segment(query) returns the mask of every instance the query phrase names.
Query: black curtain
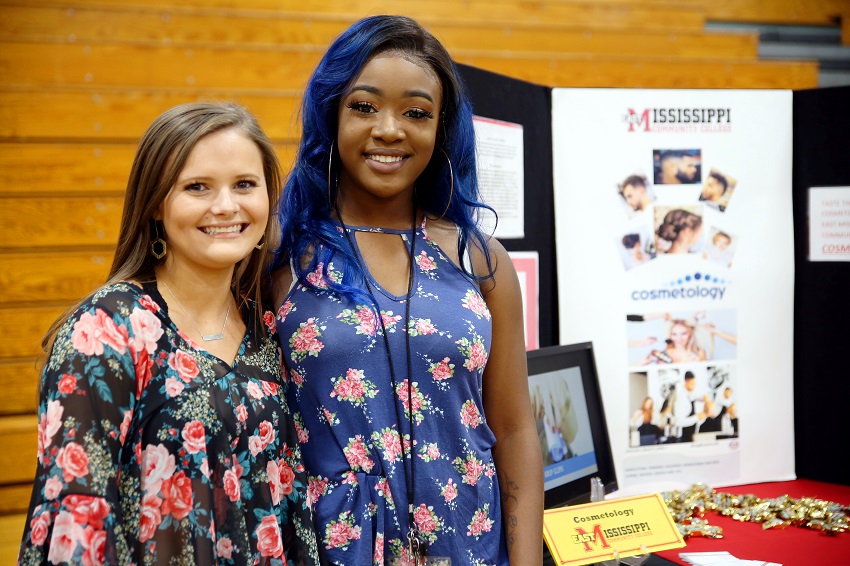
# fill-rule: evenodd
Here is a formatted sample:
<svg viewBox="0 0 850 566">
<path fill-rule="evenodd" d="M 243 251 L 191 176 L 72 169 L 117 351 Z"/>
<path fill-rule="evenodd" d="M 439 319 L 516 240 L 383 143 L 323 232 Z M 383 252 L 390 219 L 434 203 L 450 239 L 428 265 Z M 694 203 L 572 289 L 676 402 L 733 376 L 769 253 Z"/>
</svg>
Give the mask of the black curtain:
<svg viewBox="0 0 850 566">
<path fill-rule="evenodd" d="M 850 262 L 808 262 L 808 191 L 809 187 L 850 186 L 850 87 L 837 87 L 794 92 L 793 99 L 793 204 L 795 244 L 794 381 L 796 470 L 798 477 L 828 482 L 850 485 L 850 445 L 848 425 L 850 410 Z M 787 418 L 777 414 L 776 419 Z"/>
</svg>

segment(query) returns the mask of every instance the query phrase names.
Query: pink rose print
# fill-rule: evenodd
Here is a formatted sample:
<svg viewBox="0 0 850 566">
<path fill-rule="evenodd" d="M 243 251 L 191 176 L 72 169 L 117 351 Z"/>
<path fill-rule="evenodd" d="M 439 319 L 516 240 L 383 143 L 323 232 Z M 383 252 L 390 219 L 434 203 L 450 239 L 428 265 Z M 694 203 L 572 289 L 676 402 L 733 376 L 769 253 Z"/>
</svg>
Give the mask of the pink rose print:
<svg viewBox="0 0 850 566">
<path fill-rule="evenodd" d="M 95 529 L 91 527 L 87 527 L 84 532 L 82 540 L 82 544 L 85 549 L 82 559 L 83 566 L 102 566 L 104 563 L 106 540 L 107 536 L 105 531 L 101 529 Z"/>
<path fill-rule="evenodd" d="M 276 330 L 275 315 L 270 311 L 265 311 L 263 315 L 263 321 L 270 333 L 274 334 Z"/>
<path fill-rule="evenodd" d="M 144 350 L 149 354 L 153 354 L 156 349 L 158 340 L 160 339 L 164 332 L 161 327 L 161 321 L 150 310 L 135 308 L 129 317 L 134 336 L 131 340 L 131 344 L 136 350 L 140 351 Z"/>
<path fill-rule="evenodd" d="M 428 335 L 436 332 L 436 327 L 431 323 L 430 319 L 420 319 L 415 322 L 415 329 L 419 334 L 424 335 Z"/>
<path fill-rule="evenodd" d="M 482 424 L 482 421 L 479 410 L 474 401 L 468 400 L 463 404 L 460 415 L 462 424 L 473 429 Z"/>
<path fill-rule="evenodd" d="M 232 468 L 225 471 L 223 481 L 225 492 L 229 499 L 234 502 L 240 500 L 241 493 L 240 476 L 235 469 Z"/>
<path fill-rule="evenodd" d="M 161 522 L 162 518 L 160 507 L 163 501 L 153 493 L 148 493 L 143 496 L 140 515 L 139 530 L 139 541 L 144 542 L 152 538 Z"/>
<path fill-rule="evenodd" d="M 348 462 L 352 469 L 357 470 L 361 469 L 368 473 L 374 465 L 374 461 L 368 457 L 368 451 L 360 435 L 356 435 L 354 439 L 350 439 L 348 444 L 344 449 L 344 453 Z"/>
<path fill-rule="evenodd" d="M 268 447 L 276 438 L 276 434 L 274 426 L 269 421 L 265 420 L 259 424 L 258 429 L 259 435 L 264 449 Z"/>
<path fill-rule="evenodd" d="M 369 307 L 362 307 L 354 314 L 359 322 L 357 329 L 357 333 L 369 336 L 375 336 L 377 326 L 375 314 Z"/>
<path fill-rule="evenodd" d="M 309 318 L 306 322 L 302 323 L 297 331 L 290 338 L 289 343 L 292 348 L 291 357 L 294 362 L 300 362 L 308 355 L 316 357 L 325 345 L 317 339 L 321 334 L 314 318 Z"/>
<path fill-rule="evenodd" d="M 261 381 L 263 393 L 267 396 L 276 396 L 278 393 L 279 387 L 277 383 L 266 381 Z"/>
<path fill-rule="evenodd" d="M 437 523 L 435 520 L 433 512 L 424 504 L 421 504 L 414 512 L 414 519 L 418 529 L 424 533 L 431 533 L 436 529 Z"/>
<path fill-rule="evenodd" d="M 342 401 L 347 401 L 359 406 L 363 404 L 367 398 L 374 398 L 378 391 L 370 381 L 364 378 L 364 372 L 353 368 L 349 368 L 344 376 L 339 377 L 334 380 L 334 388 L 330 395 L 333 399 L 335 397 Z"/>
<path fill-rule="evenodd" d="M 300 414 L 296 414 L 294 418 L 294 422 L 299 443 L 304 444 L 309 442 L 309 432 L 306 428 L 303 423 L 303 419 Z"/>
<path fill-rule="evenodd" d="M 155 494 L 159 492 L 163 481 L 171 477 L 175 471 L 175 460 L 174 455 L 169 454 L 168 450 L 163 444 L 157 445 L 148 445 L 141 454 L 142 470 L 141 486 L 143 491 Z"/>
<path fill-rule="evenodd" d="M 53 437 L 62 426 L 62 417 L 64 409 L 60 401 L 54 400 L 47 403 L 46 411 L 39 415 L 37 447 L 38 461 L 43 463 L 44 450 L 51 444 Z"/>
<path fill-rule="evenodd" d="M 229 537 L 223 537 L 216 542 L 216 551 L 218 556 L 230 560 L 232 556 L 233 547 L 232 542 Z"/>
<path fill-rule="evenodd" d="M 446 503 L 452 502 L 456 498 L 458 494 L 456 486 L 451 478 L 449 478 L 447 484 L 441 488 L 441 495 L 443 496 Z"/>
<path fill-rule="evenodd" d="M 326 526 L 324 539 L 323 541 L 328 549 L 347 547 L 352 540 L 358 540 L 361 535 L 361 526 L 354 526 L 354 519 L 351 515 L 351 511 L 347 511 L 340 514 L 338 521 L 332 521 Z"/>
<path fill-rule="evenodd" d="M 45 512 L 33 517 L 30 523 L 30 539 L 33 544 L 37 546 L 41 546 L 45 543 L 50 524 L 50 512 Z"/>
<path fill-rule="evenodd" d="M 472 536 L 479 539 L 482 534 L 486 532 L 490 532 L 493 522 L 488 516 L 489 514 L 489 504 L 485 504 L 483 509 L 478 509 L 473 515 L 473 517 L 468 527 L 467 536 Z"/>
<path fill-rule="evenodd" d="M 123 445 L 126 439 L 132 421 L 133 415 L 133 410 L 125 410 L 124 413 L 122 422 L 119 428 L 120 435 L 119 436 L 119 442 Z"/>
<path fill-rule="evenodd" d="M 172 377 L 166 378 L 165 385 L 166 393 L 171 397 L 175 397 L 181 394 L 185 388 L 185 386 L 182 381 Z"/>
<path fill-rule="evenodd" d="M 308 506 L 312 507 L 319 498 L 327 493 L 328 478 L 310 477 L 309 476 L 308 481 L 307 498 Z"/>
<path fill-rule="evenodd" d="M 278 311 L 277 315 L 281 320 L 281 322 L 285 321 L 288 314 L 294 310 L 294 303 L 290 300 L 286 300 L 281 306 Z"/>
<path fill-rule="evenodd" d="M 190 383 L 199 373 L 197 362 L 192 355 L 182 350 L 179 350 L 169 355 L 168 362 L 169 367 L 176 371 L 181 379 L 186 383 Z"/>
<path fill-rule="evenodd" d="M 261 387 L 253 381 L 249 381 L 246 387 L 248 394 L 253 398 L 257 400 L 263 399 L 265 395 L 264 394 Z"/>
<path fill-rule="evenodd" d="M 449 364 L 450 358 L 446 357 L 439 362 L 432 364 L 429 369 L 435 380 L 444 380 L 453 376 L 454 370 L 454 364 Z"/>
<path fill-rule="evenodd" d="M 244 404 L 241 404 L 236 407 L 236 412 L 237 420 L 244 423 L 247 420 L 248 416 L 247 410 Z"/>
<path fill-rule="evenodd" d="M 426 541 L 433 543 L 437 539 L 436 532 L 442 530 L 442 524 L 440 520 L 434 512 L 432 507 L 428 507 L 424 504 L 420 504 L 414 512 L 414 520 L 420 535 L 424 537 Z"/>
<path fill-rule="evenodd" d="M 182 469 L 181 471 L 164 480 L 162 484 L 162 492 L 164 499 L 162 507 L 162 513 L 167 515 L 172 514 L 175 520 L 179 521 L 187 517 L 192 510 L 193 495 L 191 481 Z"/>
<path fill-rule="evenodd" d="M 373 554 L 373 564 L 384 564 L 384 537 L 383 533 L 377 533 L 375 540 L 375 546 Z"/>
<path fill-rule="evenodd" d="M 479 318 L 483 318 L 489 321 L 491 319 L 491 315 L 482 297 L 474 290 L 470 289 L 462 301 L 463 306 L 476 314 Z"/>
<path fill-rule="evenodd" d="M 61 510 L 55 520 L 48 557 L 48 559 L 51 563 L 60 564 L 73 561 L 74 552 L 78 543 L 82 541 L 83 535 L 83 530 L 82 526 L 76 523 L 71 513 Z"/>
<path fill-rule="evenodd" d="M 103 498 L 94 496 L 78 494 L 70 494 L 63 501 L 67 511 L 71 513 L 76 523 L 83 524 L 87 524 L 96 529 L 102 529 L 104 526 L 104 519 L 110 515 L 110 507 Z"/>
<path fill-rule="evenodd" d="M 462 479 L 463 483 L 471 486 L 475 486 L 480 478 L 485 469 L 485 468 L 480 460 L 476 459 L 474 455 L 469 455 L 465 460 L 460 457 L 456 457 L 452 462 L 455 469 L 464 476 Z"/>
<path fill-rule="evenodd" d="M 469 359 L 467 361 L 464 365 L 470 372 L 477 368 L 482 368 L 485 366 L 487 359 L 487 354 L 482 344 L 478 343 L 473 343 L 470 349 Z"/>
<path fill-rule="evenodd" d="M 405 410 L 409 410 L 415 413 L 420 413 L 424 404 L 424 397 L 420 392 L 415 382 L 411 384 L 410 391 L 413 399 L 409 399 L 408 394 L 408 381 L 406 378 L 402 383 L 398 385 L 397 390 L 399 400 L 402 401 Z M 421 414 L 417 414 L 417 423 L 421 422 L 422 418 Z"/>
<path fill-rule="evenodd" d="M 64 484 L 57 476 L 52 476 L 45 481 L 44 495 L 45 499 L 49 500 L 53 500 L 60 494 Z"/>
<path fill-rule="evenodd" d="M 87 356 L 98 356 L 102 355 L 104 351 L 103 344 L 98 336 L 99 332 L 95 317 L 88 313 L 82 313 L 79 319 L 75 322 L 73 332 L 71 338 L 71 342 L 75 350 Z"/>
<path fill-rule="evenodd" d="M 431 257 L 427 255 L 426 251 L 422 250 L 416 259 L 416 263 L 422 271 L 429 271 L 433 270 L 437 268 L 437 266 Z"/>
<path fill-rule="evenodd" d="M 276 558 L 282 557 L 284 553 L 280 530 L 276 515 L 266 515 L 261 521 L 255 530 L 255 535 L 257 539 L 257 548 L 261 556 L 270 556 Z"/>
<path fill-rule="evenodd" d="M 156 313 L 160 311 L 159 305 L 148 295 L 142 295 L 139 299 L 139 303 L 147 310 Z"/>
<path fill-rule="evenodd" d="M 181 434 L 184 441 L 183 446 L 189 454 L 195 454 L 201 451 L 206 451 L 206 433 L 204 425 L 199 420 L 192 420 L 184 425 Z"/>
<path fill-rule="evenodd" d="M 120 355 L 124 355 L 128 344 L 128 333 L 127 329 L 124 325 L 118 326 L 106 312 L 97 308 L 95 315 L 95 323 L 97 331 L 97 337 L 103 344 L 109 346 Z"/>
<path fill-rule="evenodd" d="M 459 345 L 458 349 L 466 358 L 464 366 L 467 370 L 471 372 L 485 367 L 487 360 L 487 352 L 480 337 L 475 336 L 472 342 L 466 336 L 454 342 Z"/>
<path fill-rule="evenodd" d="M 151 378 L 151 369 L 153 365 L 153 361 L 146 349 L 137 350 L 134 346 L 131 350 L 134 363 L 136 378 L 136 399 L 140 398 Z"/>
<path fill-rule="evenodd" d="M 398 433 L 392 430 L 388 430 L 381 435 L 381 441 L 384 448 L 384 455 L 387 460 L 391 462 L 396 462 L 401 453 L 402 445 Z"/>
<path fill-rule="evenodd" d="M 56 459 L 57 464 L 63 472 L 63 478 L 65 482 L 70 482 L 77 478 L 82 478 L 89 474 L 88 464 L 89 460 L 84 448 L 79 444 L 74 442 L 70 442 L 60 449 Z"/>
<path fill-rule="evenodd" d="M 290 372 L 290 376 L 291 382 L 298 386 L 302 386 L 304 382 L 304 378 L 296 371 L 293 368 Z"/>
<path fill-rule="evenodd" d="M 388 504 L 392 507 L 394 507 L 390 485 L 386 478 L 382 478 L 376 483 L 375 490 L 387 500 Z"/>
<path fill-rule="evenodd" d="M 71 374 L 63 374 L 58 384 L 58 389 L 61 394 L 65 395 L 69 395 L 76 391 L 77 385 L 77 377 Z"/>
</svg>

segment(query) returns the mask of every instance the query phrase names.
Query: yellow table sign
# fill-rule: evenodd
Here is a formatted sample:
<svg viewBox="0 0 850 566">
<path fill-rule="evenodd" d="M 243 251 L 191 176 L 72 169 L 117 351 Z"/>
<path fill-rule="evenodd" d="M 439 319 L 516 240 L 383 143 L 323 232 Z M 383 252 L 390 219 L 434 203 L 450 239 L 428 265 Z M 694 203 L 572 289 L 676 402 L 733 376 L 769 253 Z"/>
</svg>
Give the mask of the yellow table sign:
<svg viewBox="0 0 850 566">
<path fill-rule="evenodd" d="M 660 494 L 651 494 L 553 509 L 544 511 L 544 538 L 556 565 L 579 566 L 611 559 L 617 556 L 624 557 L 683 547 L 685 543 Z"/>
</svg>

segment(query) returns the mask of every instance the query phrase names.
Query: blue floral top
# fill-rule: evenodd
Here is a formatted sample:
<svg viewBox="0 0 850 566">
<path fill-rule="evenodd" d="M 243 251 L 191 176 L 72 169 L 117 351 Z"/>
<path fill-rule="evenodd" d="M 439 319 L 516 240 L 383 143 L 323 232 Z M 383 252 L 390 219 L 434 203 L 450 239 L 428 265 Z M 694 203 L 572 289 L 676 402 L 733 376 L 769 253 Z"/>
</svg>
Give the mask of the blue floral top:
<svg viewBox="0 0 850 566">
<path fill-rule="evenodd" d="M 247 330 L 232 366 L 201 349 L 175 327 L 155 286 L 121 283 L 103 287 L 87 299 L 59 331 L 41 379 L 36 480 L 19 557 L 19 564 L 214 564 L 311 565 L 318 562 L 311 512 L 306 500 L 306 480 L 280 377 L 279 349 L 274 336 L 274 316 L 266 312 L 263 334 L 256 334 L 254 310 L 247 304 L 242 311 Z"/>
<path fill-rule="evenodd" d="M 409 523 L 408 487 L 414 485 L 412 505 L 415 525 L 427 544 L 429 557 L 451 557 L 453 565 L 506 565 L 508 561 L 502 526 L 498 486 L 492 454 L 495 437 L 486 422 L 482 402 L 482 378 L 491 338 L 490 314 L 475 282 L 462 272 L 427 235 L 424 222 L 416 232 L 414 289 L 409 320 L 405 321 L 405 297 L 392 296 L 367 274 L 387 330 L 397 386 L 394 390 L 381 325 L 368 301 L 352 301 L 329 290 L 320 269 L 306 277 L 317 289 L 296 282 L 278 311 L 278 330 L 290 382 L 288 393 L 308 475 L 309 493 L 317 519 L 321 549 L 333 564 L 382 566 L 406 548 Z M 410 336 L 411 372 L 409 385 L 405 333 Z M 378 230 L 400 235 L 409 247 L 409 231 Z M 350 226 L 349 231 L 376 229 Z M 330 265 L 330 277 L 341 277 Z"/>
</svg>

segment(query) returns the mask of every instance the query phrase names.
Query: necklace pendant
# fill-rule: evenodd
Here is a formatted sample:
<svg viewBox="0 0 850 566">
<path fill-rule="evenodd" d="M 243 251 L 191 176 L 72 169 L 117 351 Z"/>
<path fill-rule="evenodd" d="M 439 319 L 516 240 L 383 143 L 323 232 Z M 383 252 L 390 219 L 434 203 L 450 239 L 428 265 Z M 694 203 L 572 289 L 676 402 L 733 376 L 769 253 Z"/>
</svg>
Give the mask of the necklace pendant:
<svg viewBox="0 0 850 566">
<path fill-rule="evenodd" d="M 218 334 L 205 335 L 201 335 L 202 339 L 205 341 L 215 341 L 220 340 L 224 338 L 224 334 L 222 333 L 216 333 Z"/>
</svg>

